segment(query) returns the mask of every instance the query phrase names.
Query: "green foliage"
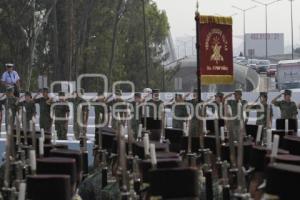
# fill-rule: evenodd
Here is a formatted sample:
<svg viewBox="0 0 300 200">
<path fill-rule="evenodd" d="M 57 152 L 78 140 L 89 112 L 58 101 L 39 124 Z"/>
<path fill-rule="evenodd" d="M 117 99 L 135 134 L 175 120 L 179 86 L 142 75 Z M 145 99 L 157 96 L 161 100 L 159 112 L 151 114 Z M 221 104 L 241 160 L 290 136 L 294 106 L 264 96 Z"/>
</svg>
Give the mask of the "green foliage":
<svg viewBox="0 0 300 200">
<path fill-rule="evenodd" d="M 120 80 L 128 80 L 133 81 L 138 89 L 142 89 L 146 83 L 144 49 L 144 40 L 142 2 L 141 0 L 127 0 L 124 6 L 125 0 L 58 0 L 56 6 L 53 7 L 55 0 L 36 0 L 35 11 L 51 11 L 47 22 L 43 24 L 40 35 L 33 35 L 33 28 L 38 25 L 33 25 L 33 7 L 28 0 L 2 0 L 0 3 L 1 12 L 0 13 L 0 36 L 1 40 L 0 47 L 0 66 L 7 62 L 14 62 L 18 67 L 17 69 L 22 77 L 28 76 L 30 69 L 33 69 L 32 74 L 32 80 L 36 80 L 38 74 L 44 74 L 48 75 L 51 81 L 56 80 L 75 80 L 78 75 L 82 73 L 101 73 L 107 75 L 109 71 L 109 63 L 111 55 L 114 25 L 115 15 L 121 11 L 117 9 L 119 1 L 123 1 L 122 14 L 118 22 L 112 76 L 113 81 Z M 149 59 L 149 74 L 150 86 L 160 88 L 162 84 L 162 63 L 166 57 L 163 53 L 162 47 L 169 32 L 169 26 L 166 14 L 158 9 L 156 4 L 152 1 L 145 0 L 146 4 L 146 31 L 148 39 Z M 91 89 L 99 88 L 94 80 L 86 80 L 85 87 Z M 30 56 L 32 52 L 32 42 L 35 36 L 37 40 L 34 59 L 31 63 Z M 32 81 L 31 89 L 36 89 L 37 85 Z M 23 88 L 25 83 L 26 79 L 23 78 Z"/>
</svg>

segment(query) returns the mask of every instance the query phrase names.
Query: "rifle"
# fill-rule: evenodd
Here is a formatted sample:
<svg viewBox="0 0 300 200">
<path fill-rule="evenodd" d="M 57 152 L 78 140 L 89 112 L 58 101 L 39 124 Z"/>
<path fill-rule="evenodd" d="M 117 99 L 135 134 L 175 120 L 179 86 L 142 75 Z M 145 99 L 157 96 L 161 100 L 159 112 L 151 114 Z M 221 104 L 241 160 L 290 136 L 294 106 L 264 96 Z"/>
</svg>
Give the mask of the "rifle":
<svg viewBox="0 0 300 200">
<path fill-rule="evenodd" d="M 80 137 L 80 150 L 82 154 L 83 158 L 83 167 L 84 175 L 86 176 L 88 173 L 88 157 L 87 142 L 87 138 L 85 129 L 82 127 L 81 126 Z"/>
<path fill-rule="evenodd" d="M 249 199 L 250 195 L 247 192 L 246 182 L 245 175 L 245 170 L 243 166 L 243 162 L 244 144 L 244 137 L 246 133 L 245 128 L 244 121 L 242 120 L 240 120 L 240 125 L 241 131 L 239 136 L 238 153 L 237 168 L 238 166 L 237 181 L 237 189 L 234 195 L 234 196 L 239 198 L 242 199 Z"/>
<path fill-rule="evenodd" d="M 36 133 L 35 124 L 35 120 L 33 117 L 32 120 L 30 122 L 30 126 L 31 136 L 33 149 L 37 150 L 35 149 L 37 149 L 36 146 Z"/>
<path fill-rule="evenodd" d="M 165 111 L 164 108 L 161 112 L 161 129 L 160 142 L 163 143 L 165 142 Z"/>
<path fill-rule="evenodd" d="M 120 123 L 119 128 L 120 139 L 119 148 L 120 149 L 119 160 L 120 166 L 122 173 L 121 177 L 122 175 L 121 181 L 122 179 L 120 186 L 121 184 L 121 190 L 122 200 L 128 199 L 129 195 L 128 188 L 128 180 L 127 167 L 126 150 L 125 139 L 126 141 L 124 130 L 123 124 L 122 126 Z"/>
<path fill-rule="evenodd" d="M 27 118 L 26 109 L 27 108 L 23 107 L 22 112 L 22 125 L 24 137 L 24 145 L 26 146 L 28 145 L 27 130 Z"/>
<path fill-rule="evenodd" d="M 12 147 L 13 141 L 12 134 L 13 136 L 12 125 L 13 122 L 12 117 L 12 113 L 11 109 L 9 109 L 8 114 L 8 122 L 6 138 L 6 149 L 5 158 L 6 156 L 5 163 L 4 180 L 4 184 L 2 189 L 4 197 L 7 197 L 3 199 L 12 199 L 12 198 L 14 195 L 15 188 L 12 187 L 11 173 L 11 160 L 13 159 L 12 156 Z"/>
<path fill-rule="evenodd" d="M 230 194 L 230 188 L 228 174 L 229 163 L 225 160 L 222 164 L 222 177 L 223 181 L 222 190 L 222 194 L 223 200 L 229 200 L 231 199 Z"/>
<path fill-rule="evenodd" d="M 16 142 L 18 154 L 20 152 L 21 148 L 21 129 L 20 124 L 21 118 L 17 113 L 16 117 L 16 121 L 15 119 L 16 123 Z"/>
<path fill-rule="evenodd" d="M 229 142 L 230 156 L 231 169 L 235 169 L 236 167 L 236 155 L 235 146 L 234 137 L 233 128 L 233 124 L 232 120 L 228 120 L 226 124 L 227 125 L 228 135 Z M 230 106 L 226 104 L 225 108 L 226 116 L 226 117 L 231 118 L 233 114 L 228 111 L 228 106 Z"/>
</svg>

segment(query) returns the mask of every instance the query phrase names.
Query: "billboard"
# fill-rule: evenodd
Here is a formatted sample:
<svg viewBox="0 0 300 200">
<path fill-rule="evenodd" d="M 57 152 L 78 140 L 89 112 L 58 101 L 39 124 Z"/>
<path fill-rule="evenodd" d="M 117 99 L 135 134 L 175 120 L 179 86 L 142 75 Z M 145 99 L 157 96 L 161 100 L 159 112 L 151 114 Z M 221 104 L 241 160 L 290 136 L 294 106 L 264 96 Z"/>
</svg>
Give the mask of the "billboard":
<svg viewBox="0 0 300 200">
<path fill-rule="evenodd" d="M 246 56 L 249 57 L 265 57 L 266 55 L 266 34 L 264 33 L 247 33 L 246 36 Z M 267 34 L 268 48 L 268 56 L 284 54 L 284 34 L 282 33 L 269 33 Z"/>
</svg>

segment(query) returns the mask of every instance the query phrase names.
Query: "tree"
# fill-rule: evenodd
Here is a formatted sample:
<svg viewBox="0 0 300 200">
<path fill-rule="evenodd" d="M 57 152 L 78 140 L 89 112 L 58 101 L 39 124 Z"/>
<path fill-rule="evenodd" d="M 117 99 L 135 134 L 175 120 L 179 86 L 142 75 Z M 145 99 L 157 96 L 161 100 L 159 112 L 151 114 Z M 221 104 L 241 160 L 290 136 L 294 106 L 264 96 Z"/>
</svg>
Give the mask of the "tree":
<svg viewBox="0 0 300 200">
<path fill-rule="evenodd" d="M 53 7 L 53 0 L 35 0 L 35 8 L 25 0 L 1 0 L 0 5 L 0 21 L 1 25 L 0 32 L 0 64 L 13 61 L 18 66 L 18 70 L 22 77 L 32 76 L 31 80 L 36 80 L 38 74 L 48 75 L 50 81 L 59 80 L 75 80 L 80 73 L 101 73 L 111 77 L 111 81 L 122 80 L 129 80 L 134 82 L 138 90 L 146 86 L 145 77 L 144 42 L 142 10 L 142 0 L 103 0 L 99 1 L 93 0 L 59 0 Z M 146 26 L 146 33 L 148 38 L 150 87 L 160 87 L 162 80 L 162 61 L 166 59 L 163 49 L 164 42 L 169 32 L 168 20 L 164 12 L 160 11 L 152 0 L 145 0 Z M 39 35 L 36 39 L 35 49 L 33 45 L 35 20 L 39 20 L 50 10 L 47 22 L 42 24 Z M 101 85 L 91 79 L 85 81 L 84 87 L 90 90 L 101 89 Z M 31 81 L 31 89 L 35 89 L 37 85 L 35 81 Z M 33 49 L 35 53 L 33 59 L 29 60 Z M 36 19 L 32 16 L 35 12 Z"/>
</svg>

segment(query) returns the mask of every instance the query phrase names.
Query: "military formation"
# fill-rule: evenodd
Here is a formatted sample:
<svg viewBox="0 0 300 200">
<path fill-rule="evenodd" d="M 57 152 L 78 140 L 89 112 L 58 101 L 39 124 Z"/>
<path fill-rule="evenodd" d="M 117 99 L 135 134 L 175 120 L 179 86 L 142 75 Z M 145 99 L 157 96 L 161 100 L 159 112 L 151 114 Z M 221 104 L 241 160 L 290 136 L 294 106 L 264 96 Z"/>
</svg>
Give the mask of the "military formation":
<svg viewBox="0 0 300 200">
<path fill-rule="evenodd" d="M 279 149 L 279 134 L 285 141 L 287 134 L 297 134 L 297 122 L 295 127 L 289 122 L 297 119 L 298 107 L 292 100 L 292 91 L 286 90 L 269 102 L 267 93 L 261 92 L 254 102 L 245 101 L 241 89 L 226 95 L 220 92 L 199 101 L 197 89 L 187 94 L 178 93 L 168 101 L 163 101 L 159 89 L 147 89 L 142 93 L 135 93 L 129 98 L 125 98 L 121 90 L 116 90 L 109 95 L 99 91 L 96 97 L 89 99 L 85 97 L 83 89 L 69 95 L 61 91 L 51 95 L 47 87 L 42 89 L 33 96 L 30 91 L 16 97 L 13 87 L 8 87 L 5 94 L 0 97 L 1 110 L 5 116 L 7 144 L 2 195 L 2 199 L 14 199 L 22 195 L 34 200 L 46 199 L 79 199 L 88 200 L 111 199 L 147 199 L 151 197 L 161 199 L 184 197 L 192 197 L 196 199 L 261 199 L 264 193 L 275 193 L 281 197 L 275 190 L 269 191 L 268 186 L 264 186 L 264 180 L 273 181 L 265 170 L 273 169 L 273 165 L 267 166 L 262 159 L 270 158 L 268 162 L 273 163 L 278 159 L 286 159 L 287 163 L 300 162 L 300 158 L 292 145 L 285 146 L 288 150 Z M 93 147 L 93 166 L 89 165 L 88 150 L 88 122 L 94 110 L 95 137 Z M 80 150 L 71 150 L 66 146 L 56 143 L 57 139 L 68 144 L 68 126 L 71 122 L 75 139 L 80 141 Z M 272 131 L 273 107 L 279 107 L 284 126 Z M 256 125 L 248 125 L 249 112 L 256 112 Z M 172 114 L 172 129 L 166 125 L 167 111 Z M 62 184 L 58 188 L 47 185 L 53 178 L 57 179 L 54 185 Z M 67 173 L 70 185 L 63 183 Z M 296 154 L 290 161 L 289 152 Z M 34 129 L 39 123 L 39 129 Z M 291 189 L 286 189 L 290 195 Z M 27 188 L 23 188 L 25 183 Z"/>
</svg>

